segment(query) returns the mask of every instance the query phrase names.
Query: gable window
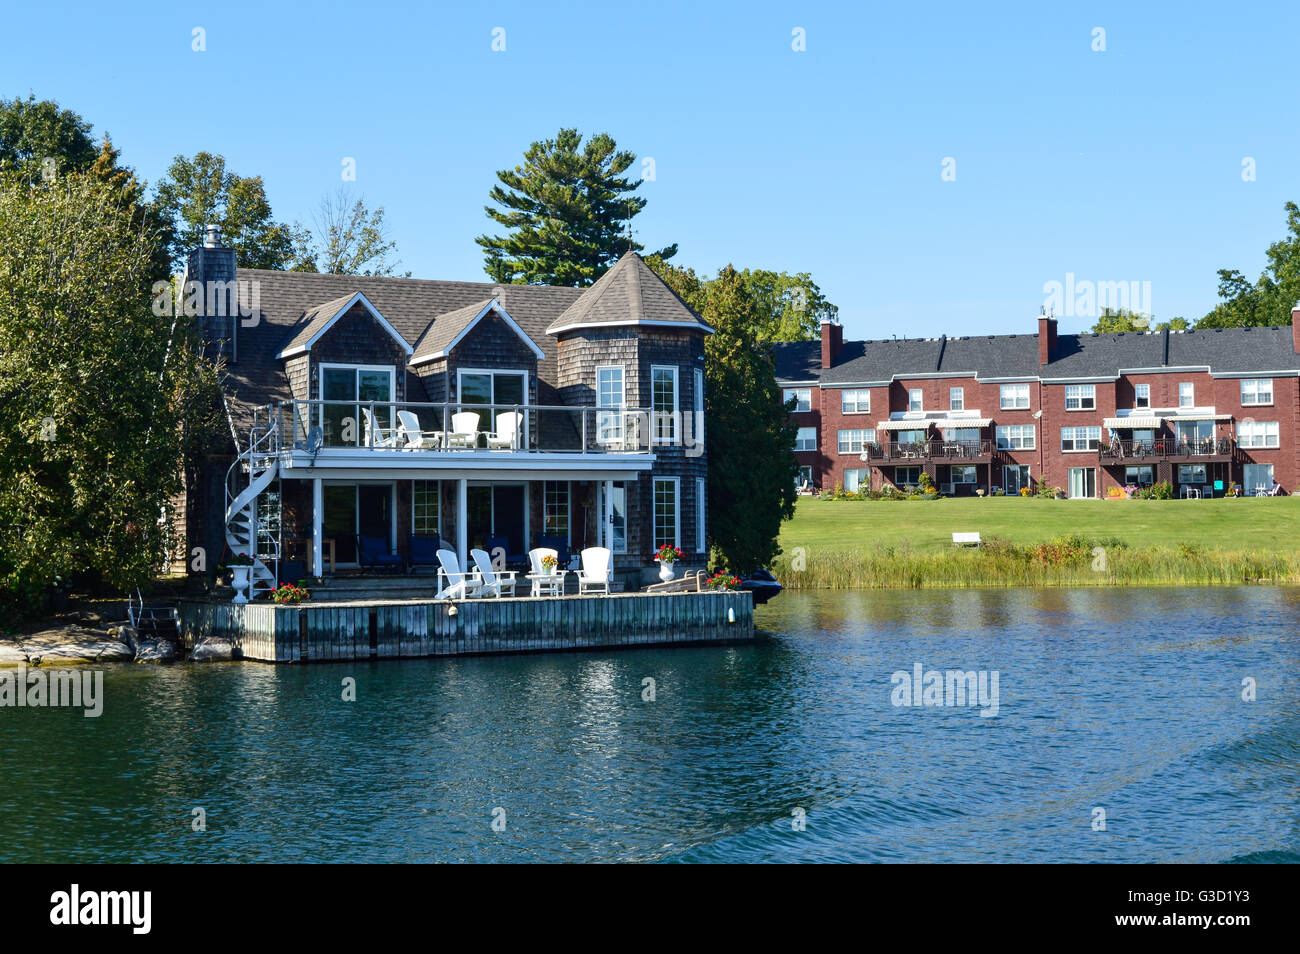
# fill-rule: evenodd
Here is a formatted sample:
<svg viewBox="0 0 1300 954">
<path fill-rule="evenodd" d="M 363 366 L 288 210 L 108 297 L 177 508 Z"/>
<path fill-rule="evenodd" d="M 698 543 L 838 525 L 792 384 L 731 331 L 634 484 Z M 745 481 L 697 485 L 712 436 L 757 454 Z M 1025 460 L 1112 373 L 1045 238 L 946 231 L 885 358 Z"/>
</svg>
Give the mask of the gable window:
<svg viewBox="0 0 1300 954">
<path fill-rule="evenodd" d="M 794 451 L 814 451 L 817 449 L 816 444 L 816 428 L 810 427 L 802 427 L 798 429 Z"/>
<path fill-rule="evenodd" d="M 908 411 L 923 411 L 923 391 L 919 388 L 908 389 L 909 398 Z"/>
<path fill-rule="evenodd" d="M 1021 384 L 1006 384 L 1000 386 L 1000 409 L 1028 409 L 1030 405 L 1030 387 L 1028 383 Z"/>
<path fill-rule="evenodd" d="M 842 391 L 842 413 L 866 413 L 870 411 L 870 391 L 866 389 L 854 389 Z"/>
<path fill-rule="evenodd" d="M 1063 452 L 1096 450 L 1100 444 L 1101 429 L 1098 425 L 1091 427 L 1061 427 L 1061 448 Z"/>
<path fill-rule="evenodd" d="M 1065 410 L 1095 410 L 1096 406 L 1095 393 L 1095 385 L 1088 384 L 1086 385 L 1067 385 L 1065 391 Z"/>
<path fill-rule="evenodd" d="M 654 534 L 653 547 L 656 551 L 664 545 L 680 546 L 679 539 L 678 491 L 679 483 L 678 478 L 654 478 L 653 483 L 653 528 Z"/>
<path fill-rule="evenodd" d="M 1273 384 L 1272 379 L 1245 379 L 1241 381 L 1240 402 L 1243 406 L 1252 406 L 1271 405 L 1273 401 Z"/>
<path fill-rule="evenodd" d="M 1137 384 L 1135 387 L 1135 408 L 1150 408 L 1150 384 Z"/>
<path fill-rule="evenodd" d="M 1181 382 L 1178 387 L 1179 399 L 1179 407 L 1195 407 L 1194 388 L 1193 383 L 1189 382 Z"/>
<path fill-rule="evenodd" d="M 498 415 L 512 413 L 515 406 L 527 404 L 527 372 L 514 370 L 505 371 L 469 369 L 460 369 L 457 376 L 459 403 L 465 410 L 477 410 L 480 421 L 479 430 L 490 433 L 497 431 L 496 423 Z M 526 429 L 527 418 L 525 414 L 523 423 Z"/>
<path fill-rule="evenodd" d="M 1238 440 L 1242 447 L 1255 448 L 1276 448 L 1280 446 L 1278 422 L 1244 421 L 1238 424 Z"/>
<path fill-rule="evenodd" d="M 964 410 L 964 388 L 960 387 L 954 387 L 949 389 L 949 410 L 954 411 L 959 411 Z"/>
<path fill-rule="evenodd" d="M 866 444 L 874 443 L 875 437 L 874 429 L 849 429 L 837 431 L 837 448 L 839 453 L 862 453 Z"/>
<path fill-rule="evenodd" d="M 603 366 L 597 368 L 596 376 L 597 384 L 596 402 L 598 408 L 615 409 L 598 412 L 596 416 L 597 440 L 600 444 L 620 443 L 623 437 L 624 377 L 624 369 L 619 366 Z"/>
<path fill-rule="evenodd" d="M 811 410 L 811 389 L 807 388 L 797 388 L 783 390 L 783 403 L 787 404 L 793 399 L 796 403 L 794 410 L 796 412 L 805 412 Z"/>
<path fill-rule="evenodd" d="M 652 408 L 654 420 L 653 432 L 656 443 L 671 443 L 677 441 L 678 409 L 678 371 L 676 367 L 666 366 L 652 366 Z"/>
<path fill-rule="evenodd" d="M 391 366 L 374 366 L 322 364 L 320 368 L 320 423 L 324 431 L 324 446 L 374 446 L 389 437 L 389 429 L 393 428 L 394 409 L 387 404 L 395 399 L 395 372 Z M 385 405 L 373 407 L 374 425 L 370 421 L 371 403 Z"/>
</svg>

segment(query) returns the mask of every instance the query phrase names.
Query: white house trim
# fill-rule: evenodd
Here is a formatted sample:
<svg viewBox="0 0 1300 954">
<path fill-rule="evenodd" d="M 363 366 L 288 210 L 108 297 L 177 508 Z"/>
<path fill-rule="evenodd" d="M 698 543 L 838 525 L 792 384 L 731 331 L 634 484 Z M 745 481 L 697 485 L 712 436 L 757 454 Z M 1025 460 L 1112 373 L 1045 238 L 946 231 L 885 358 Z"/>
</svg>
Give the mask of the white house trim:
<svg viewBox="0 0 1300 954">
<path fill-rule="evenodd" d="M 507 312 L 499 302 L 495 299 L 490 302 L 440 351 L 422 356 L 409 362 L 412 367 L 446 357 L 477 324 L 485 316 L 491 311 L 495 311 L 511 329 L 534 353 L 538 360 L 544 360 L 544 353 Z"/>
<path fill-rule="evenodd" d="M 387 332 L 402 348 L 408 357 L 414 352 L 414 348 L 407 342 L 362 293 L 358 292 L 345 304 L 305 343 L 280 352 L 276 357 L 281 360 L 310 351 L 312 345 L 331 329 L 338 319 L 358 303 L 362 304 Z"/>
<path fill-rule="evenodd" d="M 547 334 L 556 335 L 568 331 L 596 328 L 639 326 L 675 328 L 685 330 L 699 330 L 709 334 L 715 333 L 715 329 L 703 322 L 673 321 L 642 319 L 593 322 L 575 322 L 560 326 L 550 327 Z"/>
</svg>

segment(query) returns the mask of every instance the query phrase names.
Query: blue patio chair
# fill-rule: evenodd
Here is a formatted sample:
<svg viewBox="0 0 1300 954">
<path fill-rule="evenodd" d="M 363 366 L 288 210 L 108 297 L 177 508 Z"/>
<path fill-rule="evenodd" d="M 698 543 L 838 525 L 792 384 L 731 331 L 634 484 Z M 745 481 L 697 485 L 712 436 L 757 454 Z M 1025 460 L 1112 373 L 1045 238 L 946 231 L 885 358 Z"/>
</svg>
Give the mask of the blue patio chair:
<svg viewBox="0 0 1300 954">
<path fill-rule="evenodd" d="M 359 535 L 357 539 L 358 563 L 363 568 L 372 568 L 389 572 L 400 572 L 405 570 L 405 562 L 400 555 L 392 552 L 387 538 L 380 536 Z"/>
<path fill-rule="evenodd" d="M 408 572 L 419 566 L 431 566 L 436 569 L 438 565 L 437 550 L 445 547 L 438 538 L 418 536 L 411 536 L 410 541 L 410 557 L 408 563 Z"/>
</svg>

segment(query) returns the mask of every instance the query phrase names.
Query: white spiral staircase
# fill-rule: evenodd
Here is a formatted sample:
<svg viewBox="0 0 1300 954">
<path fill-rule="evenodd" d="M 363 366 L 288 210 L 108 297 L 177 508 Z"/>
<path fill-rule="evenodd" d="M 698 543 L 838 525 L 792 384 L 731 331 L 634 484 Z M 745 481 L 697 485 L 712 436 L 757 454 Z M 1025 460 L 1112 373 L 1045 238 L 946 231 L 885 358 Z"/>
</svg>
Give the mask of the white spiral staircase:
<svg viewBox="0 0 1300 954">
<path fill-rule="evenodd" d="M 254 429 L 248 450 L 242 452 L 232 464 L 227 474 L 226 487 L 225 534 L 227 544 L 232 554 L 245 554 L 253 558 L 249 598 L 260 592 L 268 592 L 277 586 L 276 573 L 261 560 L 257 552 L 257 505 L 259 497 L 278 477 L 278 462 L 273 453 L 276 445 L 277 425 L 273 422 L 262 429 Z M 244 473 L 248 473 L 249 483 L 236 493 L 233 487 Z"/>
</svg>

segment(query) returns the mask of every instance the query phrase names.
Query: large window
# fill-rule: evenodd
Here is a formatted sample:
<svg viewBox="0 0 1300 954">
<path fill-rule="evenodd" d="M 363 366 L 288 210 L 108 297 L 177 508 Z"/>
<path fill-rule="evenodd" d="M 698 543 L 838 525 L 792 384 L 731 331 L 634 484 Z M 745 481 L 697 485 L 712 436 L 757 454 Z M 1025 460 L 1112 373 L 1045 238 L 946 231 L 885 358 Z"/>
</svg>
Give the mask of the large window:
<svg viewBox="0 0 1300 954">
<path fill-rule="evenodd" d="M 623 436 L 624 378 L 624 368 L 617 366 L 603 366 L 597 368 L 596 404 L 598 408 L 615 409 L 598 412 L 596 420 L 598 442 L 605 444 L 622 442 Z"/>
<path fill-rule="evenodd" d="M 1028 409 L 1030 405 L 1030 386 L 1027 382 L 1022 384 L 1006 384 L 1000 386 L 1000 409 Z"/>
<path fill-rule="evenodd" d="M 1207 471 L 1205 464 L 1193 464 L 1189 465 L 1179 465 L 1177 479 L 1180 484 L 1205 484 L 1207 479 L 1206 475 Z"/>
<path fill-rule="evenodd" d="M 869 471 L 865 469 L 846 469 L 844 473 L 844 482 L 843 487 L 846 492 L 857 492 L 861 489 L 866 490 L 870 490 Z"/>
<path fill-rule="evenodd" d="M 974 485 L 977 481 L 977 468 L 973 465 L 954 465 L 950 467 L 950 482 L 954 484 L 969 484 Z"/>
<path fill-rule="evenodd" d="M 1194 385 L 1190 382 L 1182 382 L 1178 384 L 1179 402 L 1179 407 L 1195 407 Z"/>
<path fill-rule="evenodd" d="M 703 446 L 704 438 L 705 392 L 705 372 L 697 367 L 693 372 L 694 391 L 693 396 L 693 406 L 694 412 L 693 433 L 695 446 L 699 447 Z"/>
<path fill-rule="evenodd" d="M 556 481 L 545 481 L 543 489 L 543 533 L 552 536 L 559 536 L 569 540 L 570 520 L 570 488 L 568 482 Z"/>
<path fill-rule="evenodd" d="M 1152 465 L 1139 465 L 1125 467 L 1125 484 L 1145 487 L 1152 485 L 1154 471 Z"/>
<path fill-rule="evenodd" d="M 653 366 L 651 370 L 652 380 L 652 408 L 654 419 L 653 433 L 657 443 L 674 443 L 677 439 L 678 415 L 678 371 L 676 367 L 666 366 Z"/>
<path fill-rule="evenodd" d="M 1061 448 L 1062 452 L 1096 450 L 1099 445 L 1102 429 L 1098 426 L 1090 427 L 1061 427 Z"/>
<path fill-rule="evenodd" d="M 907 466 L 905 467 L 896 467 L 894 470 L 894 481 L 895 486 L 900 488 L 908 486 L 915 486 L 919 484 L 920 467 Z"/>
<path fill-rule="evenodd" d="M 1143 383 L 1135 385 L 1135 408 L 1150 408 L 1150 385 Z"/>
<path fill-rule="evenodd" d="M 679 485 L 677 478 L 655 478 L 653 482 L 653 491 L 654 503 L 653 521 L 654 537 L 653 546 L 656 551 L 664 545 L 680 546 L 679 539 L 680 526 L 679 521 L 678 494 Z"/>
<path fill-rule="evenodd" d="M 953 387 L 949 389 L 949 411 L 960 411 L 964 410 L 964 388 L 960 387 Z"/>
<path fill-rule="evenodd" d="M 527 404 L 527 372 L 520 371 L 470 370 L 461 368 L 458 372 L 459 404 L 464 405 L 486 405 L 478 412 L 480 420 L 479 430 L 491 433 L 496 431 L 497 415 L 511 412 L 513 407 Z"/>
<path fill-rule="evenodd" d="M 387 436 L 386 430 L 393 427 L 393 408 L 376 406 L 374 410 L 375 422 L 385 435 L 375 434 L 370 419 L 370 402 L 377 404 L 395 401 L 395 369 L 385 366 L 326 365 L 320 368 L 320 399 L 325 403 L 321 405 L 321 425 L 324 430 L 324 446 L 371 446 Z"/>
<path fill-rule="evenodd" d="M 1278 422 L 1243 421 L 1238 424 L 1238 440 L 1242 447 L 1255 448 L 1276 448 L 1280 446 Z"/>
<path fill-rule="evenodd" d="M 1034 425 L 1008 425 L 1006 426 L 998 426 L 995 431 L 997 446 L 999 450 L 1031 450 L 1036 449 L 1036 434 Z"/>
<path fill-rule="evenodd" d="M 440 537 L 440 482 L 417 480 L 412 482 L 412 532 L 414 535 Z"/>
<path fill-rule="evenodd" d="M 854 389 L 842 391 L 842 413 L 866 413 L 870 411 L 870 391 L 866 389 Z"/>
<path fill-rule="evenodd" d="M 706 480 L 702 478 L 696 478 L 696 552 L 702 554 L 707 553 L 706 526 Z"/>
<path fill-rule="evenodd" d="M 861 453 L 866 445 L 874 442 L 875 434 L 874 429 L 851 429 L 847 430 L 838 430 L 837 435 L 837 448 L 839 453 Z"/>
<path fill-rule="evenodd" d="M 1243 406 L 1250 406 L 1271 405 L 1273 401 L 1273 379 L 1245 379 L 1241 381 L 1240 402 Z"/>
<path fill-rule="evenodd" d="M 1095 390 L 1095 385 L 1088 384 L 1086 385 L 1067 385 L 1065 389 L 1065 410 L 1092 410 L 1096 409 Z"/>
<path fill-rule="evenodd" d="M 627 552 L 627 507 L 626 488 L 623 483 L 617 482 L 612 485 L 611 503 L 612 525 L 612 542 L 611 549 L 616 553 L 623 554 Z"/>
<path fill-rule="evenodd" d="M 816 444 L 816 428 L 812 427 L 799 427 L 797 433 L 797 437 L 795 447 L 795 451 L 814 451 L 817 449 Z"/>
<path fill-rule="evenodd" d="M 793 399 L 796 403 L 794 410 L 796 412 L 805 412 L 811 410 L 811 389 L 807 388 L 796 388 L 783 390 L 783 402 L 788 404 Z"/>
<path fill-rule="evenodd" d="M 908 391 L 909 398 L 908 411 L 918 412 L 923 410 L 923 391 L 919 388 L 913 388 Z"/>
<path fill-rule="evenodd" d="M 1271 491 L 1274 481 L 1273 464 L 1245 464 L 1243 470 L 1243 489 L 1246 494 L 1253 495 Z"/>
</svg>

